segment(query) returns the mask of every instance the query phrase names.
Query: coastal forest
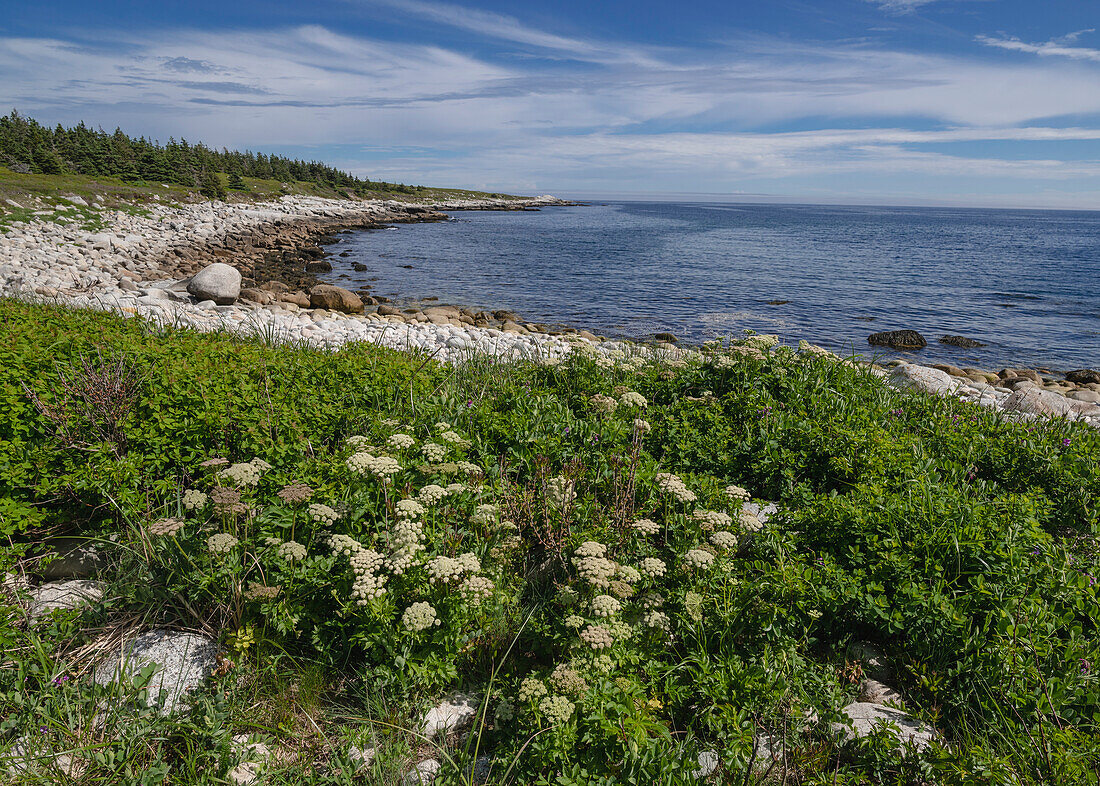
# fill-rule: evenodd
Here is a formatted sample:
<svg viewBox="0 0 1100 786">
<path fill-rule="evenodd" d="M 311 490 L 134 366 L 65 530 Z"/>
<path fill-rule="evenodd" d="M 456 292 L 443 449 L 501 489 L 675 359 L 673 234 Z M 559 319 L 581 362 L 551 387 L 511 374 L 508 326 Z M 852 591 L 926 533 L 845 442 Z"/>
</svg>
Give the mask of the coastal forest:
<svg viewBox="0 0 1100 786">
<path fill-rule="evenodd" d="M 112 133 L 88 127 L 83 121 L 69 128 L 58 125 L 51 129 L 13 109 L 9 115 L 0 117 L 0 164 L 20 174 L 58 175 L 73 174 L 94 177 L 114 177 L 128 183 L 157 182 L 197 188 L 204 197 L 224 198 L 229 190 L 243 191 L 247 189 L 244 178 L 312 183 L 363 196 L 382 187 L 391 193 L 418 194 L 422 187 L 378 182 L 360 178 L 320 162 L 299 160 L 277 155 L 215 148 L 172 137 L 164 145 L 144 137 L 131 137 L 117 127 Z"/>
</svg>

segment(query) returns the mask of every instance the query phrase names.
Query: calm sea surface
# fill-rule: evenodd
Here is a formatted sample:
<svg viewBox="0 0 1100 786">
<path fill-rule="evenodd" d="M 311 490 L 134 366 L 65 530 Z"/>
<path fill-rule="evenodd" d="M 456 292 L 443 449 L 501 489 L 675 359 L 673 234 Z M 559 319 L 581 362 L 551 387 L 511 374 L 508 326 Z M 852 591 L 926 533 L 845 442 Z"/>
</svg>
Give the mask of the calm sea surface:
<svg viewBox="0 0 1100 786">
<path fill-rule="evenodd" d="M 443 303 L 515 311 L 528 320 L 584 327 L 604 335 L 643 338 L 664 330 L 690 341 L 741 334 L 744 329 L 777 334 L 789 344 L 803 338 L 838 352 L 871 352 L 865 338 L 872 332 L 906 328 L 920 330 L 931 344 L 911 358 L 988 368 L 1016 365 L 1064 370 L 1100 366 L 1100 212 L 624 202 L 526 212 L 456 212 L 453 221 L 347 234 L 329 250 L 350 256 L 333 256 L 332 282 L 353 288 L 360 283 L 403 303 L 434 295 Z M 958 333 L 988 344 L 979 350 L 940 346 L 937 337 Z M 367 272 L 354 272 L 352 262 L 367 265 Z"/>
</svg>

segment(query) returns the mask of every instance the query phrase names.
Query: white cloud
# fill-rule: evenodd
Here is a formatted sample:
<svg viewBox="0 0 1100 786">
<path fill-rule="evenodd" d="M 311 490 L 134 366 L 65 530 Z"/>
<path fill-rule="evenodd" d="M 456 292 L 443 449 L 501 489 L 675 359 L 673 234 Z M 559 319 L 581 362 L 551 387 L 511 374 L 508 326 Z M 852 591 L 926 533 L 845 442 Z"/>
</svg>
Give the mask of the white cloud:
<svg viewBox="0 0 1100 786">
<path fill-rule="evenodd" d="M 867 2 L 872 2 L 887 10 L 902 13 L 907 13 L 912 11 L 921 6 L 928 5 L 939 0 L 867 0 Z"/>
<path fill-rule="evenodd" d="M 518 184 L 647 190 L 736 190 L 749 183 L 806 183 L 809 179 L 835 177 L 855 185 L 898 176 L 1077 183 L 1100 175 L 1096 161 L 1064 161 L 1014 148 L 1014 155 L 951 154 L 943 145 L 963 143 L 1077 143 L 1076 154 L 1100 140 L 1100 128 L 1060 128 L 1051 118 L 1100 116 L 1096 67 L 1084 60 L 1049 59 L 1022 64 L 893 51 L 866 44 L 805 44 L 770 38 L 742 39 L 699 50 L 642 51 L 617 60 L 604 56 L 601 43 L 545 34 L 498 14 L 459 20 L 452 6 L 415 0 L 414 14 L 473 31 L 480 25 L 495 25 L 488 34 L 512 43 L 569 54 L 570 64 L 511 59 L 504 65 L 447 48 L 350 35 L 318 26 L 231 32 L 179 30 L 87 44 L 57 39 L 0 37 L 0 101 L 49 123 L 85 121 L 165 139 L 170 135 L 232 147 L 344 146 L 336 163 L 364 174 L 414 182 L 513 188 Z M 809 128 L 787 133 L 761 132 L 775 126 Z"/>
<path fill-rule="evenodd" d="M 1091 29 L 1075 32 L 1063 37 L 1040 43 L 1028 43 L 1014 37 L 999 37 L 980 35 L 976 37 L 977 41 L 987 46 L 1008 50 L 1033 54 L 1043 57 L 1061 57 L 1083 61 L 1100 62 L 1100 49 L 1070 46 L 1081 34 L 1095 32 Z"/>
</svg>

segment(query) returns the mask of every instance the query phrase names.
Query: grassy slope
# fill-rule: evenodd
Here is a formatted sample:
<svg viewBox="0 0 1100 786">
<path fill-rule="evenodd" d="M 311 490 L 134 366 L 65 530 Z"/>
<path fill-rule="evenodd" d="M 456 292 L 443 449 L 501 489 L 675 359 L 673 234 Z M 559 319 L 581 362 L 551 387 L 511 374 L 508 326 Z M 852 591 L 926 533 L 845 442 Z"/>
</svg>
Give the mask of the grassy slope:
<svg viewBox="0 0 1100 786">
<path fill-rule="evenodd" d="M 572 657 L 589 683 L 568 723 L 552 728 L 537 700 L 507 723 L 489 721 L 481 743 L 520 763 L 509 782 L 688 783 L 697 751 L 717 750 L 722 782 L 741 783 L 756 727 L 789 736 L 791 781 L 806 783 L 1094 783 L 1100 690 L 1092 666 L 1100 662 L 1096 589 L 1100 440 L 1094 431 L 1065 424 L 1021 426 L 968 404 L 891 391 L 862 370 L 781 352 L 732 364 L 609 370 L 582 358 L 561 368 L 479 362 L 451 370 L 414 356 L 357 346 L 333 353 L 152 328 L 138 320 L 0 300 L 0 463 L 0 513 L 19 550 L 53 530 L 121 536 L 109 607 L 90 612 L 81 625 L 121 625 L 135 615 L 160 624 L 213 622 L 231 646 L 251 634 L 237 670 L 219 678 L 190 715 L 168 721 L 111 711 L 105 731 L 81 725 L 96 713 L 98 696 L 72 675 L 83 626 L 57 619 L 45 627 L 0 626 L 6 658 L 0 677 L 1 746 L 33 727 L 52 748 L 94 750 L 88 778 L 171 775 L 172 782 L 214 782 L 227 768 L 229 735 L 259 731 L 276 740 L 289 759 L 271 775 L 271 783 L 350 782 L 349 774 L 323 775 L 322 762 L 345 767 L 348 740 L 379 744 L 378 782 L 391 782 L 422 742 L 404 731 L 418 708 L 451 685 L 483 689 L 495 672 L 497 691 L 513 697 L 524 675 L 542 676 Z M 495 573 L 500 595 L 481 623 L 415 577 L 397 581 L 367 617 L 339 604 L 346 568 L 323 561 L 278 580 L 325 588 L 278 612 L 251 606 L 235 617 L 221 567 L 201 555 L 208 530 L 178 540 L 200 567 L 179 562 L 179 553 L 141 534 L 150 520 L 178 511 L 197 527 L 204 519 L 178 508 L 179 491 L 210 484 L 198 462 L 215 455 L 241 462 L 258 455 L 276 467 L 254 496 L 265 509 L 248 542 L 281 530 L 288 514 L 273 494 L 281 482 L 308 481 L 319 499 L 348 506 L 338 526 L 366 542 L 387 513 L 378 486 L 348 477 L 344 438 L 359 433 L 378 446 L 392 433 L 391 416 L 421 443 L 445 420 L 473 442 L 461 455 L 488 471 L 486 485 L 469 504 L 493 500 L 517 519 L 525 544 Z M 590 592 L 550 547 L 563 522 L 540 504 L 547 478 L 562 473 L 575 477 L 579 496 L 565 538 L 565 556 L 586 539 L 611 544 L 609 556 L 634 565 L 646 554 L 668 561 L 668 576 L 645 586 L 661 591 L 674 636 L 667 642 L 640 635 L 611 649 L 613 672 L 603 678 L 562 618 L 585 607 L 561 607 L 559 586 Z M 857 638 L 883 646 L 909 709 L 941 728 L 953 746 L 908 760 L 884 741 L 840 751 L 821 728 L 798 732 L 798 719 L 811 707 L 825 718 L 855 696 L 858 669 L 844 653 Z M 59 383 L 80 359 L 123 359 L 143 380 L 133 413 L 124 418 L 125 450 L 110 447 L 103 420 L 74 415 L 67 438 L 28 402 L 25 385 L 48 403 L 70 402 Z M 783 506 L 785 512 L 742 552 L 719 555 L 710 571 L 688 570 L 682 554 L 708 539 L 691 509 L 726 509 L 722 489 L 733 481 Z M 644 393 L 652 426 L 631 462 L 631 413 L 600 417 L 588 402 L 593 394 L 615 395 L 617 385 Z M 617 538 L 624 466 L 637 472 L 632 514 L 659 520 L 664 531 L 653 539 Z M 392 620 L 416 597 L 430 597 L 447 620 L 429 640 L 408 635 Z M 466 510 L 442 539 L 428 538 L 429 553 L 455 553 L 480 540 Z M 656 470 L 679 472 L 700 499 L 680 507 L 653 486 Z M 398 454 L 410 468 L 393 487 L 402 494 L 438 477 L 416 474 L 417 455 Z M 299 619 L 292 630 L 277 627 L 292 611 Z"/>
<path fill-rule="evenodd" d="M 11 213 L 13 209 L 2 201 L 9 198 L 17 202 L 36 197 L 51 201 L 68 194 L 78 195 L 90 203 L 96 194 L 102 196 L 106 205 L 113 206 L 153 200 L 172 202 L 204 201 L 196 188 L 186 188 L 173 184 L 145 183 L 129 183 L 113 178 L 94 178 L 77 175 L 47 175 L 21 174 L 0 166 L 0 211 Z M 280 181 L 243 178 L 248 190 L 244 192 L 229 191 L 229 201 L 259 201 L 277 198 L 287 193 L 334 198 L 347 198 L 347 194 L 315 183 L 301 182 L 290 183 L 285 191 Z M 372 198 L 399 199 L 403 201 L 428 202 L 450 199 L 483 198 L 522 198 L 461 189 L 427 188 L 415 195 L 383 189 L 367 195 Z M 220 174 L 223 183 L 227 183 L 227 176 Z"/>
</svg>

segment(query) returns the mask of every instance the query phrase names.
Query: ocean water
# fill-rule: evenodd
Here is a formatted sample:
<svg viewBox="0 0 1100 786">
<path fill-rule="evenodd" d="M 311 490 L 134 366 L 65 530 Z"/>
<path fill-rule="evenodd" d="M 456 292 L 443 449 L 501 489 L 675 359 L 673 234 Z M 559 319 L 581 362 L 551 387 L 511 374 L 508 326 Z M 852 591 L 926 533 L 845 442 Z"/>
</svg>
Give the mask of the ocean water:
<svg viewBox="0 0 1100 786">
<path fill-rule="evenodd" d="M 930 341 L 927 349 L 904 354 L 915 360 L 994 369 L 1006 366 L 1043 367 L 1059 371 L 1100 366 L 1100 212 L 740 204 L 619 202 L 525 212 L 455 212 L 452 221 L 350 233 L 330 248 L 334 270 L 328 280 L 353 289 L 362 283 L 402 304 L 433 295 L 442 303 L 514 311 L 531 321 L 583 327 L 607 336 L 645 338 L 664 330 L 691 342 L 752 331 L 778 334 L 788 344 L 803 338 L 839 353 L 883 353 L 866 344 L 869 333 L 898 329 L 917 329 Z M 986 343 L 984 348 L 962 349 L 938 344 L 938 337 L 957 333 Z M 367 266 L 367 272 L 354 272 L 352 262 Z"/>
</svg>

